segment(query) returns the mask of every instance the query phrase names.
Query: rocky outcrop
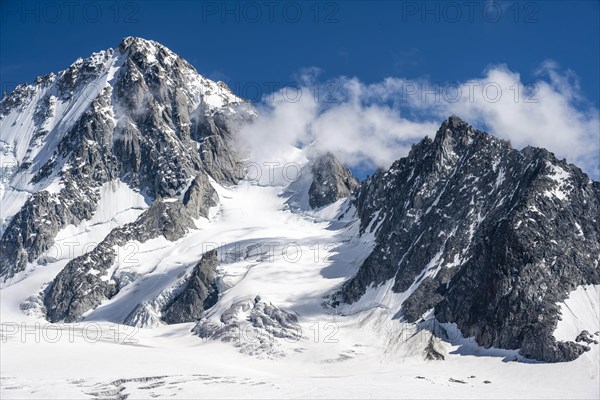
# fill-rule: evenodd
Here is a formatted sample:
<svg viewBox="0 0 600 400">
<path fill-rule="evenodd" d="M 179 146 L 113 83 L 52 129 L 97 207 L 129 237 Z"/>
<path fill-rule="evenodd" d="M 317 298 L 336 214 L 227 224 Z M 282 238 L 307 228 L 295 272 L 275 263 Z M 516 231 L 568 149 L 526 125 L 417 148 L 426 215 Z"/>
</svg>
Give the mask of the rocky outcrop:
<svg viewBox="0 0 600 400">
<path fill-rule="evenodd" d="M 163 325 L 160 314 L 156 310 L 151 304 L 146 303 L 142 303 L 135 306 L 135 307 L 124 320 L 123 323 L 125 325 L 142 328 L 154 328 Z"/>
<path fill-rule="evenodd" d="M 339 199 L 349 197 L 352 193 L 359 185 L 359 181 L 355 178 L 347 167 L 342 164 L 330 153 L 326 153 L 317 157 L 313 162 L 311 168 L 311 172 L 313 177 L 312 182 L 309 188 L 309 204 L 311 208 L 319 208 L 333 203 Z"/>
<path fill-rule="evenodd" d="M 202 258 L 194 268 L 184 288 L 163 311 L 162 315 L 165 322 L 172 324 L 197 321 L 204 315 L 204 311 L 210 308 L 217 302 L 219 293 L 216 281 L 217 275 L 216 268 L 219 264 L 216 250 L 211 250 L 203 255 Z"/>
<path fill-rule="evenodd" d="M 272 304 L 262 300 L 259 295 L 252 300 L 240 301 L 233 304 L 222 313 L 218 321 L 206 320 L 201 321 L 194 327 L 193 332 L 202 338 L 227 342 L 231 342 L 244 354 L 253 355 L 282 356 L 281 352 L 277 350 L 277 340 L 284 340 L 290 343 L 297 343 L 302 338 L 302 331 L 295 315 L 283 310 Z"/>
<path fill-rule="evenodd" d="M 206 173 L 200 172 L 192 182 L 190 186 L 185 193 L 183 199 L 183 203 L 191 216 L 196 219 L 201 217 L 208 218 L 210 208 L 215 206 L 218 204 L 219 198 L 217 193 L 210 183 L 210 181 Z"/>
<path fill-rule="evenodd" d="M 443 350 L 438 348 L 439 346 L 434 335 L 431 335 L 428 341 L 427 345 L 423 351 L 423 358 L 428 361 L 437 361 L 444 360 L 445 356 Z"/>
<path fill-rule="evenodd" d="M 103 301 L 112 297 L 119 292 L 121 287 L 120 283 L 111 273 L 111 269 L 116 261 L 117 253 L 116 247 L 125 245 L 130 242 L 134 241 L 143 243 L 156 237 L 163 236 L 170 241 L 174 241 L 184 236 L 187 231 L 195 226 L 184 205 L 179 201 L 164 201 L 159 197 L 136 221 L 114 230 L 97 246 L 91 251 L 70 261 L 56 277 L 48 289 L 44 302 L 47 312 L 47 319 L 52 322 L 73 322 L 79 320 L 84 313 L 95 308 Z"/>
<path fill-rule="evenodd" d="M 574 342 L 557 342 L 552 336 L 561 312 L 558 305 L 579 285 L 600 283 L 598 264 L 600 257 L 600 183 L 591 181 L 579 168 L 558 160 L 546 150 L 529 147 L 520 151 L 512 149 L 508 143 L 473 128 L 456 117 L 450 117 L 441 127 L 433 140 L 427 138 L 415 145 L 408 156 L 395 162 L 388 171 L 378 171 L 361 185 L 355 201 L 363 232 L 367 229 L 373 230 L 378 243 L 358 272 L 336 295 L 336 302 L 352 303 L 359 300 L 371 284 L 377 286 L 393 278 L 393 292 L 407 295 L 397 315 L 408 321 L 417 321 L 431 308 L 439 322 L 455 322 L 465 336 L 473 336 L 481 346 L 520 350 L 523 356 L 548 362 L 567 361 L 577 358 L 588 347 Z"/>
<path fill-rule="evenodd" d="M 192 139 L 198 143 L 198 152 L 204 170 L 218 182 L 229 184 L 235 183 L 244 178 L 246 173 L 244 164 L 238 155 L 232 148 L 233 133 L 236 129 L 254 119 L 255 115 L 251 105 L 244 103 L 235 104 L 234 112 L 228 109 L 220 110 L 214 110 L 208 115 L 199 115 L 194 118 L 191 133 Z"/>
<path fill-rule="evenodd" d="M 43 253 L 51 248 L 55 236 L 60 229 L 69 224 L 76 224 L 80 221 L 91 217 L 96 207 L 97 197 L 95 190 L 69 185 L 58 194 L 52 194 L 45 191 L 38 192 L 31 196 L 22 208 L 12 219 L 0 240 L 0 280 L 4 281 L 19 272 L 25 270 L 28 263 L 32 263 Z"/>
</svg>

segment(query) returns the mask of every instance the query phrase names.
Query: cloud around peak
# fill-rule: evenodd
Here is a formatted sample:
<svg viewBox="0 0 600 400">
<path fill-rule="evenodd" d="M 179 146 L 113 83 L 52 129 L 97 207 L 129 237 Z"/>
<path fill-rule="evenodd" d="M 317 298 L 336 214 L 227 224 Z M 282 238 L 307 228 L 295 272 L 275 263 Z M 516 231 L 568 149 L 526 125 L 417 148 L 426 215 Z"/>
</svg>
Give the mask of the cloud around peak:
<svg viewBox="0 0 600 400">
<path fill-rule="evenodd" d="M 366 84 L 357 78 L 340 77 L 327 80 L 319 80 L 320 72 L 317 68 L 302 69 L 296 76 L 297 85 L 285 87 L 265 97 L 257 106 L 259 118 L 253 123 L 241 129 L 240 139 L 250 149 L 251 157 L 258 161 L 265 161 L 282 152 L 285 147 L 293 146 L 331 152 L 351 167 L 387 167 L 394 161 L 408 153 L 412 144 L 424 137 L 434 135 L 441 122 L 450 115 L 457 115 L 475 127 L 510 141 L 516 149 L 529 145 L 546 148 L 562 158 L 581 167 L 596 180 L 600 177 L 600 121 L 598 109 L 583 96 L 577 76 L 571 71 L 563 71 L 554 61 L 545 61 L 536 72 L 535 82 L 525 83 L 518 72 L 513 71 L 506 65 L 489 66 L 481 76 L 466 81 L 437 83 L 427 79 L 414 80 L 395 77 L 389 77 L 379 82 Z"/>
</svg>

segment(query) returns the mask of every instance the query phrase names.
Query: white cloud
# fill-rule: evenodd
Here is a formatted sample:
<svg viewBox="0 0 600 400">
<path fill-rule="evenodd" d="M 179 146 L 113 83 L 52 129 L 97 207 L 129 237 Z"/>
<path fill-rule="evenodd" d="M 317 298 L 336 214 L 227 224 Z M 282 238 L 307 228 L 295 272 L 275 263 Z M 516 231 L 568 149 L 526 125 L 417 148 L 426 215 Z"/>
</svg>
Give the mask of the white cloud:
<svg viewBox="0 0 600 400">
<path fill-rule="evenodd" d="M 289 145 L 314 148 L 321 151 L 331 151 L 350 166 L 365 165 L 387 167 L 395 160 L 406 155 L 411 145 L 426 135 L 433 136 L 443 119 L 452 114 L 458 115 L 475 127 L 511 141 L 514 147 L 519 148 L 530 145 L 548 148 L 558 156 L 578 165 L 596 179 L 600 176 L 599 166 L 600 148 L 600 122 L 598 109 L 585 100 L 575 75 L 569 71 L 561 71 L 554 61 L 542 63 L 536 74 L 536 81 L 526 86 L 518 73 L 503 65 L 491 66 L 482 76 L 468 81 L 440 84 L 426 80 L 410 80 L 398 78 L 388 78 L 375 84 L 366 84 L 355 78 L 343 77 L 325 82 L 318 82 L 319 69 L 305 69 L 299 74 L 300 89 L 282 89 L 259 106 L 260 119 L 241 130 L 242 141 L 249 146 L 254 160 L 266 160 L 283 151 Z"/>
</svg>

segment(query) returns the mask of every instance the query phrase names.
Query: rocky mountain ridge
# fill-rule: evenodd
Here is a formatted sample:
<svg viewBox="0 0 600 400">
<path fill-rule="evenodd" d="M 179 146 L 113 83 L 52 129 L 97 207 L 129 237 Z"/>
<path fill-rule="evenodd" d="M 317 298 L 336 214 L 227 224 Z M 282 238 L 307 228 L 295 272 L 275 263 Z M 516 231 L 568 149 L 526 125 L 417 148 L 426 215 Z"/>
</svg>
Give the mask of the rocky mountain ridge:
<svg viewBox="0 0 600 400">
<path fill-rule="evenodd" d="M 440 322 L 456 323 L 465 336 L 474 336 L 481 346 L 520 350 L 525 357 L 551 362 L 573 360 L 588 347 L 575 342 L 575 336 L 570 342 L 554 341 L 553 332 L 560 317 L 558 304 L 580 285 L 599 284 L 600 234 L 598 219 L 600 215 L 600 183 L 591 181 L 579 168 L 558 160 L 547 150 L 529 147 L 520 151 L 512 149 L 510 144 L 473 128 L 457 117 L 451 117 L 442 124 L 433 140 L 426 138 L 414 146 L 408 156 L 395 162 L 388 171 L 380 170 L 362 183 L 354 200 L 363 231 L 375 232 L 378 244 L 358 271 L 337 294 L 334 304 L 358 302 L 368 289 L 393 279 L 392 291 L 404 297 L 396 317 L 411 322 L 419 322 L 430 310 Z"/>
</svg>

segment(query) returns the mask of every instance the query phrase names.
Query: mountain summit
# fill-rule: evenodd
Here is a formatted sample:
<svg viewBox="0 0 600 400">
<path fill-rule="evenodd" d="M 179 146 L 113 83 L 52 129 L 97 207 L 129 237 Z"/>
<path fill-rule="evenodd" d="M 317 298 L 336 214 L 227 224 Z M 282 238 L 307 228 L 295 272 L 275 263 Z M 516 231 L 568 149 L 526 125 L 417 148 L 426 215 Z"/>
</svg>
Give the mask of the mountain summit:
<svg viewBox="0 0 600 400">
<path fill-rule="evenodd" d="M 4 175 L 3 196 L 11 198 L 10 206 L 2 206 L 3 234 L 0 244 L 0 276 L 6 279 L 23 270 L 52 246 L 53 239 L 61 228 L 90 219 L 97 207 L 99 186 L 117 178 L 150 199 L 182 195 L 190 182 L 200 174 L 209 174 L 219 182 L 235 183 L 244 175 L 230 145 L 231 127 L 255 117 L 252 107 L 236 96 L 222 83 L 216 83 L 202 76 L 186 61 L 158 43 L 138 38 L 126 37 L 117 48 L 93 54 L 86 59 L 78 59 L 68 68 L 58 73 L 38 77 L 32 85 L 21 84 L 0 103 L 0 124 Z"/>
</svg>

